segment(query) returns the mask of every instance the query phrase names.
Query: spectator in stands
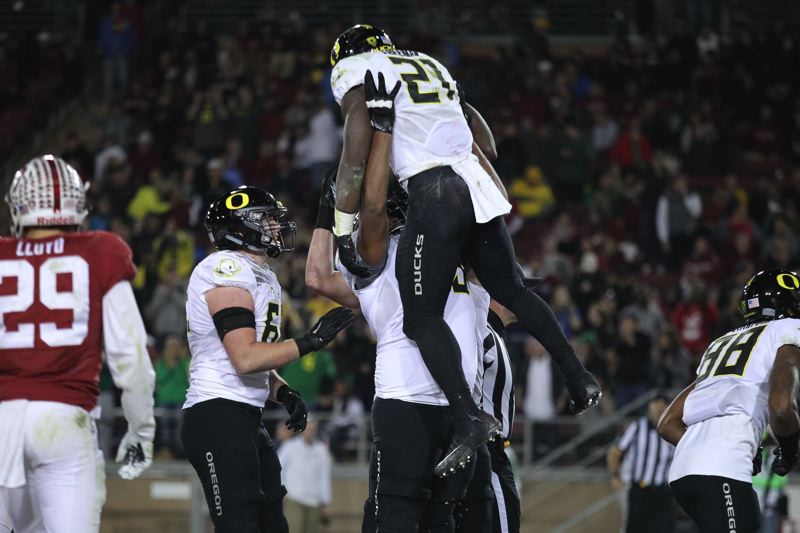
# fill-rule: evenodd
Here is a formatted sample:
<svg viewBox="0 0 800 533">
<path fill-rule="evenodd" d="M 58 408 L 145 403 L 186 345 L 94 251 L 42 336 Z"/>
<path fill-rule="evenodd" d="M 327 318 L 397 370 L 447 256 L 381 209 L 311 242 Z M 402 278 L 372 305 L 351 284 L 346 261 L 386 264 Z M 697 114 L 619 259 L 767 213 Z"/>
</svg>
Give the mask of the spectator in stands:
<svg viewBox="0 0 800 533">
<path fill-rule="evenodd" d="M 640 123 L 637 118 L 633 118 L 629 122 L 624 132 L 618 136 L 610 154 L 611 160 L 626 169 L 630 168 L 640 171 L 646 171 L 648 168 L 653 156 L 652 149 L 649 139 L 642 133 Z"/>
<path fill-rule="evenodd" d="M 710 338 L 712 327 L 719 317 L 719 314 L 715 299 L 716 295 L 714 291 L 706 291 L 705 285 L 696 281 L 691 281 L 686 299 L 676 305 L 672 314 L 672 322 L 678 333 L 682 345 L 687 348 L 695 361 L 700 357 L 712 339 Z"/>
<path fill-rule="evenodd" d="M 554 177 L 558 196 L 560 200 L 572 201 L 581 199 L 584 193 L 584 189 L 590 181 L 592 176 L 592 165 L 594 156 L 591 137 L 579 129 L 574 119 L 570 118 L 556 137 L 554 147 L 556 156 Z"/>
<path fill-rule="evenodd" d="M 287 492 L 284 502 L 284 511 L 291 533 L 320 533 L 322 526 L 329 521 L 328 509 L 332 498 L 331 481 L 331 458 L 328 449 L 317 437 L 318 424 L 314 416 L 309 416 L 306 431 L 283 442 L 277 452 L 282 467 L 281 478 Z"/>
<path fill-rule="evenodd" d="M 615 385 L 614 400 L 616 408 L 622 407 L 646 393 L 650 385 L 651 361 L 651 353 L 652 344 L 647 335 L 639 331 L 636 319 L 630 315 L 620 317 L 618 340 L 614 350 L 614 356 L 612 360 L 612 376 Z"/>
<path fill-rule="evenodd" d="M 609 114 L 605 105 L 600 105 L 593 115 L 592 138 L 592 146 L 596 154 L 601 155 L 607 154 L 615 144 L 619 130 L 618 124 Z"/>
<path fill-rule="evenodd" d="M 581 315 L 579 311 L 572 301 L 568 287 L 563 284 L 559 284 L 554 288 L 551 300 L 551 307 L 567 339 L 571 339 L 574 336 L 581 330 L 583 323 Z"/>
<path fill-rule="evenodd" d="M 189 382 L 189 376 L 190 356 L 186 345 L 181 335 L 171 335 L 165 339 L 161 355 L 155 363 L 156 381 L 156 393 L 155 406 L 162 409 L 164 414 L 160 416 L 157 424 L 159 453 L 162 458 L 179 457 L 183 456 L 179 435 L 178 424 L 180 412 L 185 401 Z"/>
<path fill-rule="evenodd" d="M 136 191 L 127 209 L 127 213 L 133 220 L 141 222 L 150 214 L 162 215 L 171 209 L 170 197 L 175 185 L 171 179 L 163 175 L 161 169 L 155 167 L 150 172 L 148 178 L 148 183 L 139 187 Z"/>
<path fill-rule="evenodd" d="M 192 125 L 194 134 L 194 145 L 204 156 L 209 157 L 215 156 L 221 152 L 225 143 L 225 122 L 229 119 L 229 114 L 224 102 L 221 88 L 213 86 L 207 90 L 195 93 L 193 101 L 187 113 L 187 120 Z"/>
<path fill-rule="evenodd" d="M 555 197 L 551 188 L 545 181 L 540 167 L 533 165 L 528 165 L 525 169 L 524 177 L 515 178 L 508 189 L 509 198 L 513 201 L 520 216 L 530 220 L 545 219 L 551 214 L 555 206 Z"/>
<path fill-rule="evenodd" d="M 111 103 L 116 94 L 127 92 L 129 81 L 129 57 L 135 45 L 135 29 L 132 23 L 120 10 L 120 5 L 117 1 L 111 4 L 110 14 L 103 18 L 100 25 L 99 34 L 99 44 L 104 56 L 103 66 L 105 99 L 107 103 Z"/>
<path fill-rule="evenodd" d="M 688 351 L 681 345 L 674 329 L 670 326 L 660 334 L 653 353 L 653 372 L 652 385 L 665 390 L 682 389 L 691 381 L 690 376 L 692 362 Z"/>
<path fill-rule="evenodd" d="M 309 119 L 307 133 L 296 141 L 294 149 L 294 160 L 297 167 L 310 173 L 313 190 L 318 190 L 326 172 L 334 162 L 338 161 L 341 143 L 340 137 L 338 133 L 334 115 L 330 107 L 320 100 L 316 104 L 316 109 Z"/>
<path fill-rule="evenodd" d="M 161 279 L 157 286 L 146 310 L 146 315 L 149 321 L 149 330 L 156 338 L 160 345 L 167 337 L 180 335 L 186 332 L 186 315 L 185 311 L 186 299 L 186 290 L 183 280 L 175 271 L 171 271 Z"/>
<path fill-rule="evenodd" d="M 329 439 L 331 452 L 337 460 L 341 460 L 354 452 L 360 433 L 363 429 L 364 419 L 364 407 L 362 402 L 351 393 L 351 387 L 342 379 L 338 379 L 334 385 L 332 400 L 330 406 L 331 418 L 326 428 Z"/>
<path fill-rule="evenodd" d="M 633 291 L 633 302 L 622 309 L 621 316 L 631 316 L 637 324 L 637 329 L 648 336 L 650 342 L 654 344 L 658 339 L 664 325 L 664 321 L 659 304 L 654 294 L 647 285 L 641 283 L 635 285 Z"/>
<path fill-rule="evenodd" d="M 685 176 L 677 176 L 659 198 L 656 211 L 656 226 L 657 232 L 667 264 L 672 271 L 677 270 L 692 249 L 694 236 L 698 226 L 698 220 L 702 212 L 702 201 L 700 195 L 696 192 L 689 190 L 688 182 Z"/>
<path fill-rule="evenodd" d="M 292 384 L 312 409 L 318 409 L 317 405 L 322 398 L 331 394 L 336 373 L 336 366 L 331 352 L 324 348 L 319 351 L 311 353 L 296 361 L 284 367 L 280 371 L 281 377 Z"/>
</svg>

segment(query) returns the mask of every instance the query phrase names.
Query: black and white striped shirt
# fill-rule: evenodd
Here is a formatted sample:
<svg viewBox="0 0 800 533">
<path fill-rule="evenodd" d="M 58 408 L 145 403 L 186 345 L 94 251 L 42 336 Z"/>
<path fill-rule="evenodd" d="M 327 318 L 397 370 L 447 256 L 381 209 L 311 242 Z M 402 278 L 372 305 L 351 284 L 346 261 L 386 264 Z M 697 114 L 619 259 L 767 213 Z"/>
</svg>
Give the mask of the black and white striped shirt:
<svg viewBox="0 0 800 533">
<path fill-rule="evenodd" d="M 484 354 L 483 363 L 484 367 L 482 404 L 484 411 L 492 415 L 502 423 L 504 439 L 509 439 L 513 426 L 515 403 L 512 370 L 509 354 L 502 335 L 504 329 L 502 323 L 494 313 L 490 312 L 487 326 L 488 332 L 484 340 Z"/>
<path fill-rule="evenodd" d="M 659 487 L 668 485 L 668 474 L 674 451 L 674 447 L 659 436 L 656 429 L 647 417 L 642 417 L 629 423 L 618 440 L 617 447 L 625 454 L 621 479 L 642 487 Z"/>
</svg>

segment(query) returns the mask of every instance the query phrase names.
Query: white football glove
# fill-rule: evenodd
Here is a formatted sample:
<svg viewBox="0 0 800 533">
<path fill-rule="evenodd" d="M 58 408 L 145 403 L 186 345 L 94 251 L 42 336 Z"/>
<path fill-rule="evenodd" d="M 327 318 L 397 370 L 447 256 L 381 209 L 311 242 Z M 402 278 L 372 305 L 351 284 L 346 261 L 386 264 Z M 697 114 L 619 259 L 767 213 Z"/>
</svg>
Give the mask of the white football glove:
<svg viewBox="0 0 800 533">
<path fill-rule="evenodd" d="M 152 441 L 146 441 L 141 439 L 134 434 L 128 432 L 123 438 L 118 449 L 116 461 L 123 464 L 118 471 L 121 478 L 128 480 L 136 478 L 152 464 L 153 449 L 153 445 Z"/>
</svg>

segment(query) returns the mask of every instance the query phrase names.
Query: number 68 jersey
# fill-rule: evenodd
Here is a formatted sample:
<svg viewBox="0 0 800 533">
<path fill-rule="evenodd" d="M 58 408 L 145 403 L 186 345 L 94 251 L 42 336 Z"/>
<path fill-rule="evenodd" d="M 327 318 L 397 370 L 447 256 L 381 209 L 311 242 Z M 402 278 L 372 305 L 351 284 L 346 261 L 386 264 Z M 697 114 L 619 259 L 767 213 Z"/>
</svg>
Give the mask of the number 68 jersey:
<svg viewBox="0 0 800 533">
<path fill-rule="evenodd" d="M 268 371 L 241 375 L 236 372 L 219 337 L 205 299 L 205 293 L 217 287 L 237 287 L 248 291 L 253 298 L 256 323 L 256 340 L 266 342 L 277 342 L 280 337 L 281 309 L 281 289 L 276 275 L 268 266 L 259 264 L 246 253 L 235 251 L 219 251 L 211 254 L 195 267 L 189 281 L 186 308 L 188 339 L 191 354 L 190 383 L 184 408 L 188 408 L 200 402 L 216 398 L 223 398 L 263 408 L 269 394 Z"/>
<path fill-rule="evenodd" d="M 91 411 L 97 403 L 103 339 L 124 337 L 130 334 L 112 320 L 105 320 L 104 298 L 118 283 L 130 281 L 136 274 L 129 247 L 116 235 L 105 232 L 80 232 L 39 239 L 0 239 L 0 400 L 22 399 L 68 403 Z"/>
<path fill-rule="evenodd" d="M 778 349 L 784 345 L 800 346 L 800 319 L 786 318 L 747 325 L 732 331 L 712 342 L 704 354 L 698 368 L 695 388 L 685 399 L 683 420 L 688 429 L 678 444 L 670 473 L 670 481 L 689 475 L 715 475 L 750 482 L 752 477 L 752 461 L 768 422 L 769 379 Z"/>
</svg>

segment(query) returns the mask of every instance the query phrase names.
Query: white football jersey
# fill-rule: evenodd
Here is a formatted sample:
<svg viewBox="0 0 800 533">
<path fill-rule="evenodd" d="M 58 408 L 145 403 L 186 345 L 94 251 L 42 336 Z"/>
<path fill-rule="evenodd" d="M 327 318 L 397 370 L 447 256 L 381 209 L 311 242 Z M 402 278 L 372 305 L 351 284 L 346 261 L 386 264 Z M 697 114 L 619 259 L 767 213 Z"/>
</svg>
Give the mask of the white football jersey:
<svg viewBox="0 0 800 533">
<path fill-rule="evenodd" d="M 685 401 L 683 419 L 688 429 L 677 445 L 670 473 L 670 482 L 688 475 L 714 475 L 748 482 L 752 480 L 752 461 L 768 422 L 769 379 L 778 349 L 784 345 L 800 345 L 800 320 L 787 318 L 744 326 L 728 333 L 712 342 L 704 354 L 697 372 L 697 384 Z"/>
<path fill-rule="evenodd" d="M 416 403 L 432 405 L 448 405 L 447 400 L 428 370 L 416 345 L 403 332 L 403 309 L 398 282 L 394 272 L 398 241 L 398 236 L 390 236 L 385 267 L 379 276 L 367 286 L 359 289 L 355 288 L 355 277 L 342 266 L 337 256 L 337 267 L 359 300 L 364 317 L 377 341 L 375 379 L 376 398 L 395 399 Z M 462 269 L 458 268 L 446 305 L 444 318 L 458 341 L 462 356 L 462 366 L 466 381 L 474 390 L 478 379 L 479 362 L 482 356 L 476 329 L 476 310 Z"/>
<path fill-rule="evenodd" d="M 339 104 L 346 93 L 353 88 L 363 84 L 366 71 L 371 70 L 377 81 L 377 75 L 379 71 L 385 76 L 387 90 L 391 90 L 399 80 L 403 85 L 395 99 L 395 117 L 391 161 L 391 166 L 395 174 L 401 182 L 425 170 L 458 162 L 471 154 L 473 138 L 462 110 L 455 80 L 441 63 L 426 54 L 404 50 L 389 50 L 359 54 L 340 60 L 333 69 L 331 76 L 331 85 L 336 100 Z"/>
<path fill-rule="evenodd" d="M 210 255 L 195 267 L 189 282 L 186 309 L 188 324 L 188 338 L 191 354 L 190 383 L 184 408 L 209 399 L 224 398 L 262 408 L 269 397 L 268 371 L 239 375 L 234 368 L 216 330 L 205 299 L 205 292 L 218 287 L 238 287 L 246 290 L 254 297 L 257 339 L 266 342 L 277 342 L 280 337 L 281 313 L 281 289 L 276 275 L 267 265 L 261 266 L 245 253 L 234 251 L 218 251 Z"/>
</svg>

